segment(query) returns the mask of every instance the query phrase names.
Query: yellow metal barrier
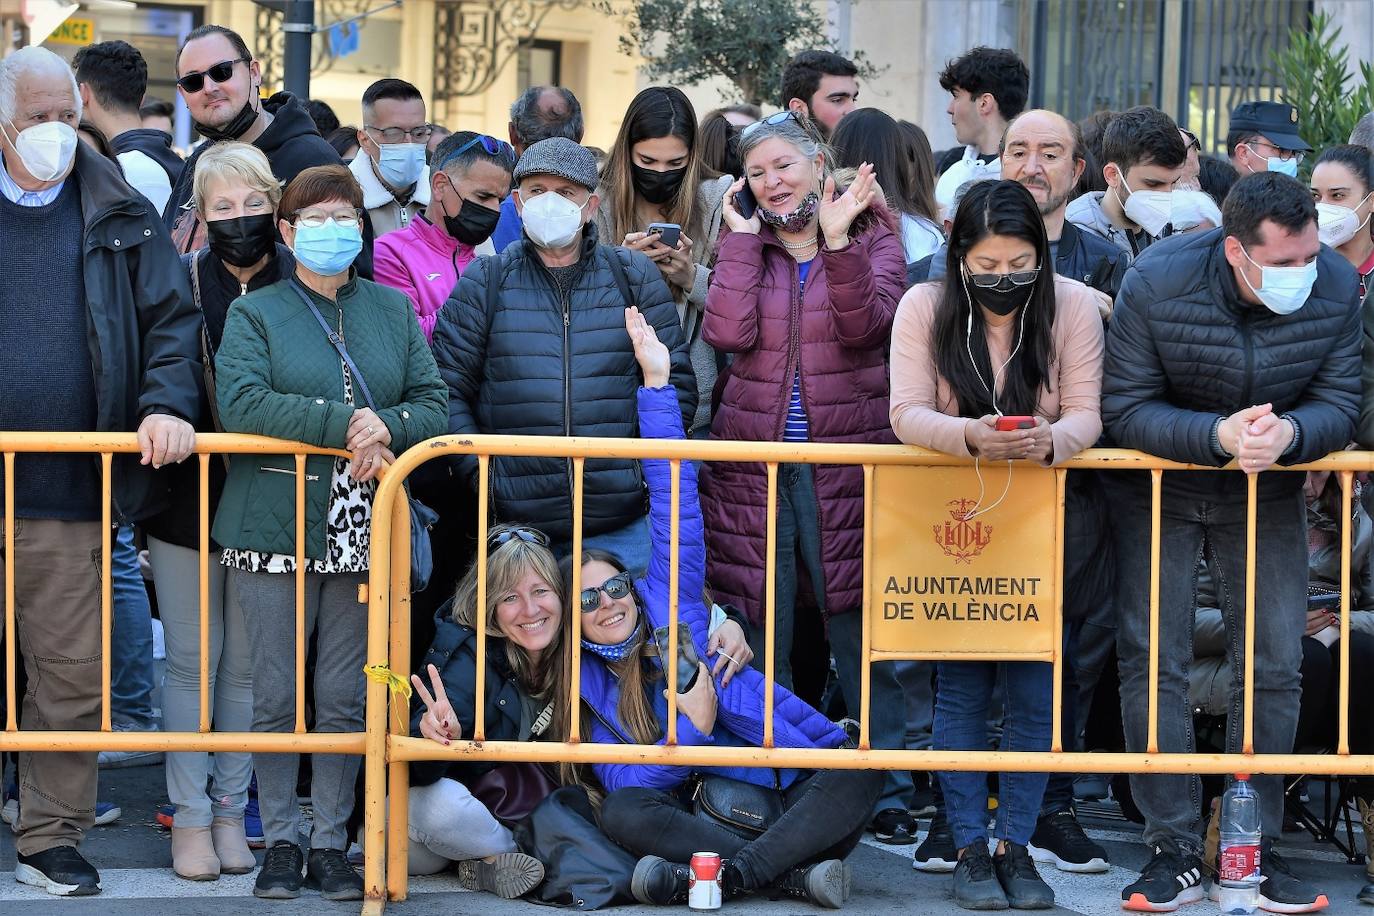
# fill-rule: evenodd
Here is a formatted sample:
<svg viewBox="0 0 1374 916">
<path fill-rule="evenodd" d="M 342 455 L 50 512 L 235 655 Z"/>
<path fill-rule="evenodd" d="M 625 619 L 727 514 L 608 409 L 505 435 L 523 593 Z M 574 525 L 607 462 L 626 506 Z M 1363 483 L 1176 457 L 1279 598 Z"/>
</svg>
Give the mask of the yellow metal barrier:
<svg viewBox="0 0 1374 916">
<path fill-rule="evenodd" d="M 944 454 L 903 446 L 495 436 L 473 436 L 430 439 L 400 456 L 377 491 L 372 544 L 392 544 L 390 555 L 374 550 L 371 566 L 369 664 L 386 664 L 387 657 L 375 634 L 391 624 L 390 660 L 409 659 L 407 564 L 409 535 L 402 481 L 423 462 L 458 453 L 478 456 L 478 608 L 485 608 L 490 457 L 511 455 L 573 459 L 573 557 L 581 554 L 584 464 L 588 458 L 655 458 L 670 461 L 672 488 L 669 683 L 675 678 L 677 626 L 678 504 L 681 460 L 763 462 L 767 475 L 764 671 L 766 675 L 763 746 L 759 748 L 686 747 L 675 744 L 676 696 L 670 691 L 666 745 L 588 745 L 579 736 L 579 716 L 570 716 L 570 739 L 566 743 L 486 741 L 484 716 L 486 632 L 485 613 L 476 613 L 478 650 L 473 734 L 446 746 L 409 735 L 406 720 L 388 720 L 386 701 L 378 685 L 369 685 L 366 856 L 366 883 L 370 894 L 384 882 L 390 899 L 404 899 L 407 892 L 408 763 L 413 760 L 650 763 L 697 766 L 746 765 L 776 767 L 1142 773 L 1229 773 L 1367 775 L 1374 771 L 1374 757 L 1350 755 L 1348 737 L 1349 679 L 1350 498 L 1354 472 L 1374 470 L 1374 452 L 1341 452 L 1307 465 L 1273 470 L 1275 474 L 1327 469 L 1338 473 L 1342 491 L 1341 659 L 1339 689 L 1340 741 L 1335 755 L 1253 754 L 1254 572 L 1257 477 L 1249 477 L 1243 747 L 1241 754 L 1159 753 L 1158 737 L 1160 522 L 1164 472 L 1194 469 L 1239 474 L 1233 466 L 1223 469 L 1193 466 L 1124 450 L 1091 449 L 1056 468 L 1056 524 L 1062 533 L 1066 469 L 1151 472 L 1152 513 L 1148 736 L 1146 753 L 1063 753 L 1060 724 L 1062 645 L 1058 594 L 1055 598 L 1053 665 L 1053 727 L 1051 752 L 910 751 L 872 749 L 869 742 L 870 666 L 873 661 L 904 657 L 902 653 L 875 653 L 872 647 L 873 486 L 875 469 L 882 466 L 959 467 L 970 462 Z M 864 471 L 865 521 L 860 747 L 855 750 L 790 749 L 773 747 L 775 645 L 775 552 L 778 466 L 785 463 L 862 465 Z M 580 614 L 569 614 L 572 661 L 568 700 L 575 708 L 580 702 Z M 383 761 L 390 762 L 390 824 L 384 825 L 386 784 Z M 580 594 L 580 565 L 573 563 L 571 595 Z M 1062 566 L 1062 537 L 1055 545 L 1055 562 Z M 937 653 L 905 653 L 905 657 L 939 658 Z M 1043 653 L 1026 657 L 1045 661 Z"/>
<path fill-rule="evenodd" d="M 1151 602 L 1147 752 L 1110 754 L 1060 753 L 1058 613 L 1055 620 L 1053 746 L 1050 753 L 875 750 L 868 743 L 869 664 L 899 655 L 874 651 L 870 622 L 874 602 L 868 583 L 875 550 L 872 533 L 874 470 L 883 466 L 956 467 L 967 463 L 947 455 L 902 446 L 881 446 L 484 436 L 436 438 L 406 451 L 384 475 L 375 496 L 369 586 L 360 599 L 369 602 L 367 666 L 382 673 L 409 658 L 409 522 L 402 481 L 423 462 L 453 454 L 475 454 L 479 468 L 478 604 L 485 607 L 490 456 L 509 454 L 573 459 L 574 554 L 581 553 L 584 461 L 608 456 L 669 460 L 672 484 L 670 622 L 677 622 L 678 513 L 681 461 L 756 461 L 766 465 L 768 498 L 765 647 L 765 739 L 761 748 L 682 747 L 675 744 L 675 697 L 670 691 L 669 738 L 664 746 L 600 745 L 582 742 L 576 716 L 570 717 L 572 736 L 567 743 L 485 741 L 484 704 L 476 703 L 474 734 L 447 747 L 408 735 L 408 711 L 392 703 L 385 678 L 368 678 L 366 731 L 346 734 L 307 734 L 304 716 L 304 593 L 299 587 L 304 568 L 304 464 L 306 455 L 346 453 L 258 437 L 208 434 L 196 437 L 200 479 L 200 721 L 197 733 L 113 733 L 110 728 L 110 473 L 114 454 L 139 451 L 133 434 L 0 433 L 7 505 L 13 505 L 15 456 L 24 453 L 87 453 L 100 456 L 104 510 L 101 628 L 102 638 L 101 731 L 89 732 L 20 731 L 15 693 L 14 518 L 4 517 L 5 587 L 4 629 L 7 713 L 0 751 L 102 750 L 291 752 L 365 754 L 365 913 L 381 913 L 385 898 L 404 899 L 407 887 L 408 763 L 413 760 L 512 760 L 769 766 L 773 767 L 1172 773 L 1317 773 L 1364 776 L 1374 771 L 1374 757 L 1352 755 L 1349 750 L 1350 510 L 1354 472 L 1374 470 L 1374 452 L 1341 452 L 1314 463 L 1274 472 L 1336 471 L 1342 491 L 1339 739 L 1336 755 L 1253 754 L 1253 669 L 1255 478 L 1249 480 L 1243 754 L 1158 753 L 1159 525 L 1164 472 L 1204 469 L 1124 451 L 1089 450 L 1056 470 L 1056 519 L 1062 525 L 1064 468 L 1150 471 L 1152 487 Z M 774 748 L 772 729 L 776 581 L 772 558 L 776 541 L 777 471 L 780 463 L 847 464 L 863 466 L 866 522 L 861 741 L 856 751 Z M 297 466 L 297 721 L 293 734 L 211 733 L 208 682 L 209 461 L 213 454 L 292 454 Z M 579 703 L 580 614 L 570 614 L 573 663 L 568 702 Z M 487 635 L 484 614 L 477 614 L 477 697 L 484 697 Z M 573 564 L 573 594 L 580 592 L 580 566 Z M 389 830 L 386 817 L 388 782 L 391 802 Z"/>
</svg>

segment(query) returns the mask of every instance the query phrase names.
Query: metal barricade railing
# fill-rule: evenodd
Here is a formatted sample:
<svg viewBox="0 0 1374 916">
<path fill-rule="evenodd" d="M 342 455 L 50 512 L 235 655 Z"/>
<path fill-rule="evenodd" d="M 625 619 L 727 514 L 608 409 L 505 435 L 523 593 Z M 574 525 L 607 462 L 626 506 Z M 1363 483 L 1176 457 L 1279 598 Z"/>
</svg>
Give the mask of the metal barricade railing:
<svg viewBox="0 0 1374 916">
<path fill-rule="evenodd" d="M 873 490 L 875 468 L 891 465 L 946 468 L 971 464 L 960 458 L 905 446 L 494 436 L 433 438 L 401 455 L 377 491 L 372 544 L 392 544 L 389 557 L 374 549 L 370 590 L 369 666 L 410 659 L 408 566 L 409 546 L 409 527 L 402 481 L 423 462 L 452 455 L 476 455 L 478 462 L 477 606 L 485 609 L 490 460 L 494 455 L 572 459 L 573 557 L 582 555 L 583 469 L 588 458 L 666 459 L 670 464 L 672 482 L 668 683 L 675 683 L 677 656 L 680 462 L 763 462 L 767 475 L 767 505 L 764 656 L 765 696 L 762 748 L 684 747 L 676 744 L 676 694 L 669 690 L 665 745 L 589 744 L 579 733 L 579 715 L 570 715 L 568 742 L 485 741 L 485 659 L 489 644 L 484 609 L 476 614 L 477 651 L 474 732 L 446 746 L 408 735 L 408 716 L 389 716 L 385 686 L 369 684 L 367 781 L 366 884 L 371 895 L 385 883 L 389 899 L 404 899 L 407 892 L 408 763 L 422 760 L 465 760 L 597 763 L 666 763 L 694 766 L 747 765 L 777 767 L 1140 773 L 1228 773 L 1366 775 L 1374 771 L 1374 757 L 1351 755 L 1349 747 L 1350 515 L 1353 474 L 1374 469 L 1374 452 L 1341 452 L 1307 465 L 1273 469 L 1275 474 L 1327 469 L 1338 473 L 1342 503 L 1339 698 L 1339 736 L 1336 754 L 1254 754 L 1254 573 L 1257 476 L 1248 477 L 1242 754 L 1160 753 L 1158 740 L 1160 527 L 1164 472 L 1187 470 L 1239 473 L 1235 468 L 1197 467 L 1124 450 L 1091 449 L 1055 468 L 1055 525 L 1063 532 L 1066 471 L 1149 471 L 1152 496 L 1149 683 L 1147 751 L 1140 753 L 1063 752 L 1061 738 L 1062 622 L 1056 588 L 1054 621 L 1052 738 L 1050 752 L 880 750 L 869 746 L 870 665 L 877 660 L 941 657 L 927 652 L 873 654 L 872 643 Z M 788 462 L 863 467 L 865 524 L 860 741 L 855 750 L 777 748 L 773 743 L 776 571 L 774 567 L 779 466 Z M 564 612 L 572 660 L 567 702 L 579 708 L 581 614 Z M 572 563 L 571 597 L 581 593 L 580 563 Z M 1055 567 L 1063 566 L 1062 536 L 1056 542 Z M 390 626 L 389 650 L 375 636 Z M 1047 661 L 1043 652 L 1026 658 Z"/>
<path fill-rule="evenodd" d="M 1374 758 L 1349 753 L 1350 526 L 1353 474 L 1374 469 L 1374 452 L 1346 452 L 1273 473 L 1324 470 L 1336 472 L 1341 488 L 1341 573 L 1338 738 L 1335 754 L 1254 754 L 1254 572 L 1257 477 L 1249 477 L 1242 754 L 1160 753 L 1158 737 L 1160 528 L 1164 472 L 1184 470 L 1238 471 L 1199 468 L 1126 451 L 1091 449 L 1056 469 L 1056 525 L 1062 530 L 1066 469 L 1149 471 L 1152 490 L 1149 683 L 1147 750 L 1142 753 L 1063 753 L 1060 736 L 1060 628 L 1056 594 L 1053 728 L 1051 752 L 873 750 L 869 743 L 870 664 L 904 655 L 872 650 L 873 489 L 875 469 L 886 466 L 945 468 L 966 465 L 962 459 L 910 447 L 695 441 L 480 436 L 436 438 L 406 451 L 384 475 L 375 494 L 369 584 L 359 600 L 368 602 L 367 666 L 381 673 L 410 659 L 409 512 L 402 483 L 421 463 L 453 454 L 478 456 L 478 606 L 485 607 L 490 457 L 512 455 L 571 459 L 573 468 L 573 554 L 581 555 L 583 474 L 587 458 L 667 459 L 671 467 L 669 679 L 675 678 L 677 651 L 680 474 L 682 461 L 762 462 L 767 472 L 765 675 L 764 746 L 756 748 L 689 747 L 676 745 L 676 696 L 670 690 L 667 743 L 656 746 L 593 744 L 579 734 L 579 716 L 569 716 L 571 736 L 567 743 L 485 741 L 484 703 L 476 703 L 474 732 L 447 747 L 408 736 L 409 712 L 394 703 L 385 678 L 368 678 L 365 731 L 340 734 L 307 733 L 304 707 L 305 631 L 305 460 L 310 454 L 347 457 L 346 453 L 260 437 L 207 434 L 198 436 L 199 492 L 200 651 L 199 728 L 197 732 L 113 732 L 110 719 L 111 559 L 112 542 L 111 475 L 114 454 L 139 452 L 133 433 L 0 433 L 7 507 L 13 506 L 16 454 L 87 453 L 100 463 L 102 480 L 101 727 L 91 732 L 24 731 L 17 727 L 14 514 L 7 509 L 4 520 L 6 716 L 0 751 L 236 751 L 262 753 L 344 753 L 365 755 L 365 913 L 380 913 L 386 898 L 404 899 L 407 889 L 408 763 L 415 760 L 459 760 L 769 766 L 773 767 L 1086 772 L 1229 773 L 1367 775 L 1374 770 Z M 865 517 L 860 745 L 856 750 L 783 749 L 773 746 L 775 556 L 778 467 L 787 463 L 862 466 L 864 479 Z M 293 455 L 296 467 L 296 724 L 292 733 L 211 733 L 209 685 L 209 469 L 214 454 Z M 579 704 L 581 615 L 568 614 L 573 661 L 567 703 Z M 490 644 L 483 613 L 478 613 L 476 697 L 485 696 L 485 654 Z M 580 565 L 573 563 L 572 596 L 580 593 Z M 917 651 L 904 657 L 937 657 Z"/>
</svg>

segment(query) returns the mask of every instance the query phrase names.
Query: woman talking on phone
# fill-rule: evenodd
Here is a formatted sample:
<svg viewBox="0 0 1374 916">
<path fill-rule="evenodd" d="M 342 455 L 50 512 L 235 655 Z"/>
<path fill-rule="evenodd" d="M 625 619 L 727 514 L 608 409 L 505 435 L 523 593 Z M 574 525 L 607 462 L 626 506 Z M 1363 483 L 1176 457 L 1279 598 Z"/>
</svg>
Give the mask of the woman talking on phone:
<svg viewBox="0 0 1374 916">
<path fill-rule="evenodd" d="M 701 337 L 702 318 L 721 219 L 721 198 L 733 179 L 702 165 L 695 111 L 683 91 L 672 87 L 648 87 L 632 100 L 601 176 L 601 204 L 594 217 L 601 242 L 643 252 L 656 263 L 675 300 L 697 382 L 698 406 L 689 434 L 703 437 L 709 428 L 712 389 L 717 376 L 716 353 Z"/>
<path fill-rule="evenodd" d="M 1103 354 L 1103 328 L 1097 292 L 1054 273 L 1045 228 L 1033 196 L 1015 181 L 977 183 L 962 200 L 951 228 L 945 280 L 914 286 L 903 298 L 893 327 L 891 424 L 902 442 L 978 460 L 990 481 L 1007 481 L 1002 490 L 990 483 L 972 514 L 993 509 L 1014 483 L 1013 459 L 1048 465 L 1066 460 L 1094 443 L 1102 430 L 1099 403 Z M 1047 774 L 1005 773 L 1001 776 L 994 857 L 988 852 L 986 773 L 940 772 L 940 780 L 959 858 L 953 877 L 955 903 L 969 909 L 1050 908 L 1054 893 L 1040 878 L 1027 848 L 1039 814 Z M 997 662 L 942 662 L 938 664 L 933 746 L 940 749 L 986 749 L 988 700 L 999 674 Z M 1051 742 L 1052 666 L 1038 663 L 1005 664 L 1007 709 L 1004 750 L 1048 750 Z"/>
<path fill-rule="evenodd" d="M 723 202 L 725 222 L 706 308 L 703 336 L 715 348 L 733 355 L 712 422 L 712 438 L 731 440 L 890 443 L 886 352 L 895 307 L 906 287 L 904 255 L 897 222 L 880 197 L 871 164 L 862 165 L 849 188 L 837 188 L 830 153 L 796 114 L 782 111 L 744 129 L 739 148 L 747 176 L 732 184 Z M 860 713 L 863 493 L 862 468 L 788 463 L 778 469 L 776 548 L 776 679 L 792 690 L 791 660 L 798 581 L 803 569 L 827 626 L 846 707 L 856 719 Z M 714 462 L 702 492 L 710 580 L 716 593 L 762 627 L 766 576 L 767 476 L 760 463 Z M 900 748 L 905 734 L 903 694 L 891 663 L 872 665 L 870 731 L 874 748 Z M 872 823 L 879 841 L 913 842 L 917 824 L 906 809 L 912 785 L 909 773 L 890 771 Z"/>
<path fill-rule="evenodd" d="M 857 846 L 883 778 L 875 771 L 846 770 L 812 771 L 636 764 L 594 764 L 591 770 L 565 765 L 565 779 L 608 792 L 600 809 L 604 833 L 641 858 L 632 874 L 631 893 L 641 904 L 684 903 L 689 889 L 688 859 L 699 850 L 716 851 L 725 861 L 721 888 L 726 899 L 761 890 L 837 909 L 847 899 L 850 880 L 843 858 Z M 597 743 L 655 744 L 664 741 L 668 724 L 671 473 L 667 460 L 643 461 L 650 502 L 652 553 L 645 576 L 635 580 L 616 557 L 599 550 L 581 555 L 581 592 L 571 613 L 581 613 L 582 734 Z M 694 463 L 680 463 L 679 526 L 679 611 L 677 739 L 680 745 L 762 746 L 765 680 L 753 667 L 743 633 L 732 620 L 711 631 L 711 604 L 704 599 L 705 550 Z M 644 438 L 683 439 L 682 417 L 669 378 L 669 352 L 636 309 L 628 309 L 627 326 L 644 379 L 638 394 L 640 429 Z M 833 748 L 845 743 L 845 732 L 784 688 L 776 687 L 773 717 L 776 747 Z M 759 815 L 741 826 L 739 811 Z"/>
</svg>

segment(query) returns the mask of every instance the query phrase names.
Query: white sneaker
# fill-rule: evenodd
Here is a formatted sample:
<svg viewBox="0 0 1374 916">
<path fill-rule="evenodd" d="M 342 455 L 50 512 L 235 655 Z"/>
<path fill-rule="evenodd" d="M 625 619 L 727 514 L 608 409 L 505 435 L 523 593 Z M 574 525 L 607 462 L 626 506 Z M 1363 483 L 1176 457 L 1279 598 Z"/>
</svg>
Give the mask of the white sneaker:
<svg viewBox="0 0 1374 916">
<path fill-rule="evenodd" d="M 98 764 L 100 768 L 113 769 L 157 765 L 163 763 L 164 757 L 163 752 L 149 751 L 111 751 L 99 751 Z M 156 725 L 145 728 L 140 728 L 130 723 L 121 722 L 113 725 L 113 732 L 156 732 L 160 730 Z"/>
</svg>

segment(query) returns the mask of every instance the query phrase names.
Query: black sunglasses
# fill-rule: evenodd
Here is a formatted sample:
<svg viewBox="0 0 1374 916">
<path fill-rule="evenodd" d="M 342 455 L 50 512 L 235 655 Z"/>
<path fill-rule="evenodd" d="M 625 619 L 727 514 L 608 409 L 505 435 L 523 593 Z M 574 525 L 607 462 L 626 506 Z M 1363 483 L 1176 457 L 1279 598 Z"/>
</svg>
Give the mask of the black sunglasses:
<svg viewBox="0 0 1374 916">
<path fill-rule="evenodd" d="M 521 541 L 547 547 L 550 542 L 548 536 L 543 532 L 537 529 L 526 527 L 517 527 L 500 531 L 488 536 L 488 549 L 494 549 L 517 539 Z"/>
<path fill-rule="evenodd" d="M 629 573 L 622 573 L 607 580 L 601 586 L 582 589 L 580 596 L 580 608 L 583 613 L 589 613 L 595 611 L 600 605 L 600 593 L 604 591 L 610 599 L 619 599 L 628 596 L 632 589 L 632 581 Z"/>
<path fill-rule="evenodd" d="M 220 62 L 203 71 L 189 73 L 181 77 L 175 82 L 185 93 L 192 94 L 199 92 L 204 88 L 206 77 L 216 84 L 222 84 L 228 81 L 232 76 L 234 66 L 238 63 L 249 63 L 247 58 L 240 58 Z"/>
</svg>

